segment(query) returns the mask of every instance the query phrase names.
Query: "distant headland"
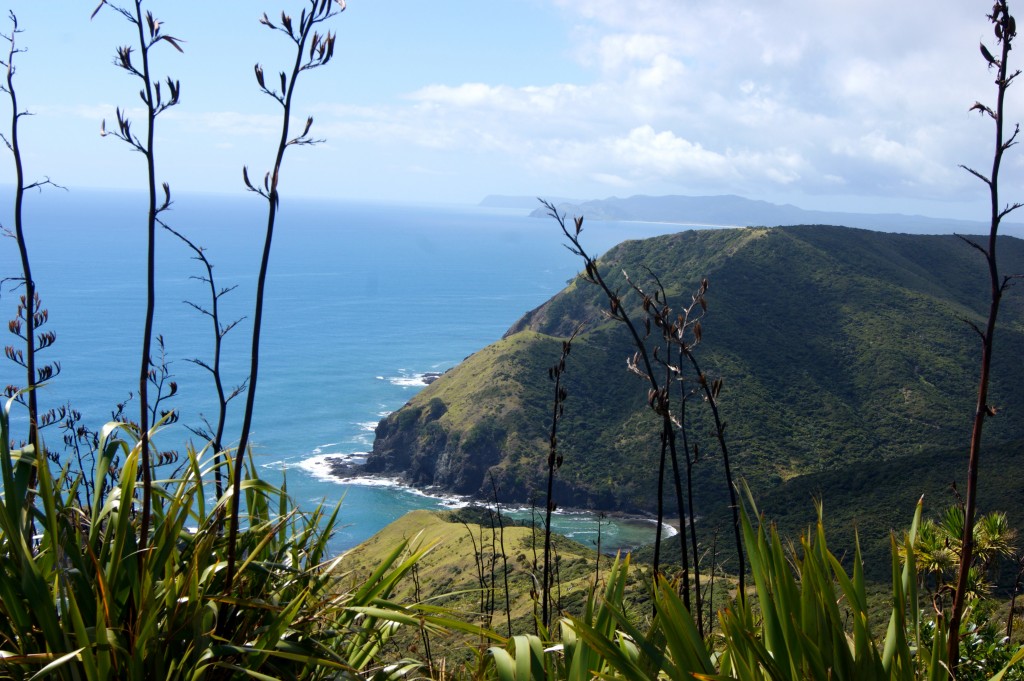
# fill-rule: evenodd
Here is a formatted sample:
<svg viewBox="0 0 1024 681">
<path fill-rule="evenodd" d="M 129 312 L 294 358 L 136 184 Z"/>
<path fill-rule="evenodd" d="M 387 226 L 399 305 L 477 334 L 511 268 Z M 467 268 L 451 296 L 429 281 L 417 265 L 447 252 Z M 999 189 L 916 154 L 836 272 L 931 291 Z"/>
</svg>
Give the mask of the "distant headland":
<svg viewBox="0 0 1024 681">
<path fill-rule="evenodd" d="M 583 215 L 589 220 L 606 220 L 677 223 L 684 225 L 721 226 L 725 227 L 762 226 L 767 227 L 809 224 L 839 225 L 888 232 L 917 234 L 988 233 L 988 222 L 892 213 L 860 213 L 808 210 L 789 204 L 778 204 L 731 195 L 703 196 L 651 196 L 638 195 L 626 198 L 611 197 L 605 199 L 584 201 L 554 197 L 541 197 L 556 205 L 559 210 L 569 215 Z M 491 195 L 479 202 L 481 206 L 499 208 L 520 208 L 531 211 L 532 217 L 547 217 L 547 212 L 534 197 Z M 1024 237 L 1024 224 L 1004 222 L 1001 227 L 1001 234 Z"/>
</svg>

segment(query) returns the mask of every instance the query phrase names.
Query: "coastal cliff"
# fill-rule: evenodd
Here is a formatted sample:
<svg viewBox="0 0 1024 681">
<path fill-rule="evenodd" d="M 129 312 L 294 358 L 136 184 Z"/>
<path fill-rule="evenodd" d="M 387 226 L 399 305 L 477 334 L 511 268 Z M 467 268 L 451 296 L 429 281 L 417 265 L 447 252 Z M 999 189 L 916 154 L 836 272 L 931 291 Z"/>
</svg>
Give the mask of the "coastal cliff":
<svg viewBox="0 0 1024 681">
<path fill-rule="evenodd" d="M 694 231 L 620 244 L 600 259 L 603 270 L 623 290 L 622 270 L 643 281 L 648 270 L 658 274 L 669 296 L 685 303 L 701 278 L 710 278 L 709 307 L 699 354 L 708 375 L 725 378 L 721 404 L 736 470 L 757 489 L 846 466 L 920 455 L 962 440 L 969 426 L 976 350 L 974 336 L 965 320 L 977 320 L 985 284 L 975 251 L 955 237 L 888 234 L 834 226 Z M 567 364 L 565 418 L 560 426 L 559 449 L 566 462 L 556 475 L 559 504 L 618 510 L 650 510 L 655 504 L 658 449 L 654 418 L 646 404 L 646 385 L 624 367 L 633 350 L 623 328 L 602 316 L 605 304 L 596 288 L 576 279 L 563 291 L 513 324 L 503 339 L 479 351 L 429 385 L 401 409 L 380 421 L 364 472 L 398 477 L 412 485 L 489 498 L 496 484 L 504 502 L 542 499 L 553 396 L 547 369 L 558 361 L 562 338 L 583 323 Z M 999 335 L 993 399 L 1005 413 L 1024 411 L 1024 401 L 1017 388 L 1024 380 L 1024 369 L 1016 359 L 1024 350 L 1024 303 L 1019 296 L 1007 296 Z M 714 447 L 706 412 L 695 402 L 688 417 L 700 457 L 694 471 L 701 503 L 720 503 L 726 496 Z M 994 419 L 985 436 L 1000 442 L 1024 437 L 1021 419 Z M 1007 237 L 1001 249 L 1006 272 L 1024 272 L 1024 241 Z"/>
</svg>

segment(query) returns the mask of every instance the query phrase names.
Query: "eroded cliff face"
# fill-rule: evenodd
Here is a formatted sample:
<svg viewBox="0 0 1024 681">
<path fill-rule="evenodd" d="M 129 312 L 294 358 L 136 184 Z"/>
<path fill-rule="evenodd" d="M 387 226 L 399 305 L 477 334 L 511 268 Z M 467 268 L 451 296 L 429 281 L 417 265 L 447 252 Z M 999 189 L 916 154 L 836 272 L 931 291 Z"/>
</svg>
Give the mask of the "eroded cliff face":
<svg viewBox="0 0 1024 681">
<path fill-rule="evenodd" d="M 469 428 L 466 432 L 453 432 L 441 419 L 449 410 L 441 398 L 435 397 L 422 406 L 409 405 L 380 421 L 375 431 L 375 441 L 365 467 L 366 472 L 398 477 L 409 484 L 418 487 L 433 487 L 463 495 L 478 495 L 486 492 L 488 471 L 501 462 L 505 433 L 493 419 L 485 419 Z"/>
</svg>

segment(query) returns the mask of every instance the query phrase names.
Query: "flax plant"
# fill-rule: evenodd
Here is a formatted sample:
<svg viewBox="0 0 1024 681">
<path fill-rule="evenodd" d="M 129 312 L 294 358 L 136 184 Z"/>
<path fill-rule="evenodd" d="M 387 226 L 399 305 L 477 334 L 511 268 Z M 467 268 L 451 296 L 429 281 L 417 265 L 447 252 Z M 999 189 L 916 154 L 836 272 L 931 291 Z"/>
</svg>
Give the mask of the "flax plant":
<svg viewBox="0 0 1024 681">
<path fill-rule="evenodd" d="M 554 395 L 551 424 L 549 432 L 549 449 L 547 461 L 547 491 L 545 515 L 542 584 L 542 625 L 545 630 L 549 629 L 550 621 L 551 559 L 551 517 L 556 507 L 553 488 L 555 473 L 562 465 L 564 459 L 557 449 L 558 424 L 564 413 L 564 404 L 568 396 L 568 391 L 562 384 L 562 378 L 566 370 L 566 363 L 573 341 L 583 326 L 579 324 L 567 340 L 563 340 L 559 361 L 549 369 L 549 378 L 554 384 Z"/>
<path fill-rule="evenodd" d="M 49 410 L 41 415 L 38 405 L 38 386 L 60 374 L 60 362 L 37 364 L 38 352 L 53 345 L 57 339 L 54 331 L 39 331 L 49 319 L 48 311 L 43 308 L 33 275 L 24 225 L 23 212 L 25 193 L 31 189 L 40 189 L 46 185 L 57 186 L 48 179 L 30 182 L 26 181 L 19 137 L 19 121 L 30 113 L 20 109 L 15 86 L 15 56 L 25 50 L 17 45 L 17 35 L 22 32 L 16 16 L 12 10 L 9 14 L 11 25 L 10 34 L 0 34 L 8 43 L 6 59 L 0 59 L 0 64 L 6 71 L 0 91 L 7 94 L 11 107 L 10 133 L 0 137 L 11 153 L 15 171 L 15 186 L 13 220 L 14 226 L 13 235 L 18 245 L 22 270 L 20 280 L 25 292 L 20 296 L 15 318 L 9 324 L 9 330 L 23 342 L 24 350 L 9 346 L 5 346 L 5 355 L 25 370 L 26 380 L 23 393 L 15 386 L 8 386 L 5 392 L 8 397 L 15 396 L 27 407 L 29 423 L 28 445 L 38 448 L 40 441 L 40 429 L 64 418 L 65 411 Z"/>
<path fill-rule="evenodd" d="M 259 355 L 264 299 L 269 260 L 279 202 L 279 179 L 285 152 L 291 146 L 315 145 L 321 141 L 309 136 L 314 118 L 308 117 L 300 134 L 294 137 L 291 128 L 292 105 L 296 84 L 301 73 L 324 66 L 332 59 L 334 51 L 335 34 L 331 32 L 321 34 L 317 27 L 345 9 L 344 0 L 309 0 L 296 23 L 291 16 L 282 12 L 279 23 L 275 24 L 264 13 L 261 24 L 286 36 L 295 45 L 295 59 L 289 72 L 281 71 L 279 75 L 279 87 L 265 77 L 263 68 L 259 63 L 254 66 L 256 80 L 260 90 L 278 103 L 282 112 L 281 133 L 272 169 L 265 174 L 262 184 L 250 182 L 248 168 L 243 168 L 243 180 L 247 189 L 263 198 L 267 203 L 267 220 L 263 253 L 257 283 L 250 361 L 249 381 L 241 431 L 235 456 L 235 476 L 232 482 L 232 502 L 229 527 L 230 542 L 232 546 L 239 529 L 241 468 L 249 443 L 259 371 Z M 228 554 L 227 581 L 229 591 L 235 574 L 236 553 L 232 547 Z"/>
<path fill-rule="evenodd" d="M 627 282 L 642 301 L 642 308 L 645 314 L 645 339 L 652 334 L 652 325 L 661 331 L 661 345 L 654 347 L 654 361 L 664 369 L 663 394 L 656 402 L 662 404 L 662 464 L 660 468 L 663 478 L 665 449 L 670 452 L 673 475 L 673 480 L 680 525 L 679 538 L 682 563 L 683 601 L 687 608 L 691 609 L 689 589 L 689 567 L 687 534 L 693 539 L 695 613 L 698 631 L 704 634 L 699 557 L 696 542 L 692 487 L 692 460 L 689 455 L 685 413 L 686 401 L 692 395 L 685 389 L 682 359 L 694 357 L 693 351 L 702 338 L 701 321 L 707 310 L 706 293 L 709 282 L 704 278 L 688 306 L 677 312 L 668 303 L 669 298 L 659 278 L 648 269 L 648 273 L 656 284 L 653 295 L 649 294 L 624 273 Z M 687 460 L 686 477 L 687 503 L 683 498 L 681 473 L 675 435 L 677 429 L 681 435 L 683 448 Z M 673 383 L 678 384 L 680 389 L 680 411 L 678 419 L 672 412 L 670 406 L 670 389 Z M 722 383 L 720 378 L 714 382 L 714 390 L 706 399 L 717 399 Z M 642 374 L 635 358 L 630 365 L 634 373 Z M 732 490 L 731 476 L 726 453 L 726 471 L 730 489 Z M 656 556 L 660 548 L 661 534 L 659 530 L 655 548 Z M 698 367 L 698 374 L 703 383 L 707 383 Z M 659 491 L 664 481 L 659 480 Z"/>
<path fill-rule="evenodd" d="M 400 542 L 365 581 L 339 571 L 338 558 L 326 563 L 329 537 L 339 510 L 320 507 L 308 514 L 296 511 L 285 491 L 247 474 L 241 487 L 251 509 L 249 525 L 237 538 L 245 559 L 239 564 L 232 591 L 225 591 L 226 542 L 217 525 L 218 509 L 207 512 L 203 479 L 209 473 L 197 452 L 190 450 L 179 477 L 154 482 L 152 540 L 146 557 L 140 551 L 133 502 L 139 495 L 137 472 L 141 459 L 140 440 L 132 425 L 109 423 L 102 430 L 96 476 L 101 479 L 117 457 L 122 458 L 122 473 L 101 504 L 84 509 L 75 502 L 75 492 L 82 479 L 63 470 L 54 478 L 49 465 L 33 449 L 11 450 L 9 443 L 8 403 L 0 412 L 0 555 L 0 677 L 69 679 L 334 678 L 381 670 L 381 650 L 400 624 L 439 626 L 430 615 L 390 602 L 391 592 L 427 549 Z M 33 471 L 38 475 L 36 505 L 25 501 Z M 416 664 L 406 660 L 390 672 L 407 671 Z M 228 619 L 220 635 L 217 624 Z M 35 537 L 27 530 L 35 521 Z"/>
<path fill-rule="evenodd" d="M 510 572 L 505 542 L 505 527 L 499 499 L 499 489 L 492 472 L 490 476 L 494 502 L 494 513 L 492 516 L 492 533 L 493 531 L 493 519 L 495 516 L 498 524 L 499 534 L 500 555 L 502 562 L 502 570 L 506 617 L 507 635 L 512 635 L 511 606 L 511 598 L 509 580 L 509 574 Z"/>
<path fill-rule="evenodd" d="M 971 108 L 994 121 L 995 137 L 991 169 L 988 176 L 966 166 L 962 167 L 987 185 L 990 198 L 990 229 L 986 246 L 964 238 L 967 243 L 981 253 L 986 261 L 990 292 L 987 318 L 983 327 L 970 323 L 981 341 L 981 361 L 969 453 L 964 521 L 957 585 L 949 617 L 948 665 L 955 671 L 959 663 L 960 628 L 967 602 L 969 571 L 973 562 L 974 542 L 972 534 L 977 508 L 978 471 L 980 464 L 982 433 L 986 419 L 996 415 L 996 408 L 989 403 L 988 393 L 997 318 L 1002 298 L 1014 276 L 1000 276 L 997 257 L 998 232 L 1002 219 L 1023 205 L 1019 203 L 1001 205 L 999 195 L 999 176 L 1004 153 L 1015 144 L 1019 131 L 1019 124 L 1007 136 L 1004 103 L 1007 90 L 1022 71 L 1009 69 L 1008 58 L 1016 32 L 1015 18 L 1010 14 L 1006 0 L 996 0 L 991 13 L 987 17 L 993 27 L 998 48 L 996 56 L 981 42 L 980 50 L 989 70 L 995 70 L 996 103 L 994 108 L 977 101 Z"/>
<path fill-rule="evenodd" d="M 850 573 L 828 548 L 819 504 L 818 522 L 805 533 L 797 547 L 786 547 L 773 526 L 757 516 L 752 500 L 753 517 L 741 508 L 740 518 L 755 594 L 720 612 L 721 632 L 709 640 L 701 636 L 673 584 L 659 575 L 652 586 L 657 615 L 646 626 L 630 617 L 615 590 L 624 577 L 614 568 L 597 618 L 589 607 L 583 617 L 565 622 L 570 631 L 562 656 L 534 645 L 531 652 L 517 640 L 514 649 L 494 652 L 501 681 L 524 679 L 528 665 L 549 679 L 605 678 L 644 681 L 696 679 L 785 680 L 943 680 L 952 678 L 944 659 L 946 642 L 944 631 L 924 619 L 917 596 L 916 549 L 921 518 L 921 502 L 917 506 L 911 528 L 902 538 L 892 535 L 892 586 L 888 621 L 883 628 L 874 623 L 868 609 L 868 591 L 858 545 Z M 1024 658 L 1021 648 L 990 679 L 997 681 Z M 583 675 L 566 672 L 586 658 Z"/>
<path fill-rule="evenodd" d="M 214 332 L 214 343 L 212 360 L 208 361 L 198 358 L 192 358 L 188 361 L 208 371 L 213 379 L 218 401 L 218 408 L 215 426 L 204 418 L 205 429 L 189 427 L 192 432 L 210 443 L 214 457 L 214 488 L 218 499 L 223 495 L 224 462 L 227 456 L 223 444 L 228 404 L 245 390 L 247 379 L 235 386 L 229 392 L 225 387 L 221 370 L 221 362 L 223 338 L 245 318 L 238 318 L 228 323 L 221 322 L 220 298 L 235 289 L 238 285 L 218 288 L 214 280 L 213 265 L 207 256 L 205 249 L 197 245 L 187 237 L 167 225 L 162 226 L 176 236 L 193 251 L 193 259 L 201 262 L 206 274 L 190 277 L 208 285 L 210 302 L 208 307 L 189 301 L 184 302 L 211 321 Z"/>
<path fill-rule="evenodd" d="M 158 201 L 154 138 L 157 116 L 179 103 L 180 83 L 169 76 L 166 80 L 167 89 L 165 98 L 159 79 L 154 78 L 151 71 L 151 51 L 158 45 L 165 43 L 182 52 L 179 39 L 162 32 L 162 23 L 150 12 L 142 13 L 143 0 L 134 0 L 134 4 L 124 7 L 102 0 L 92 14 L 93 19 L 104 6 L 110 7 L 133 25 L 136 31 L 135 44 L 117 47 L 114 64 L 141 82 L 140 97 L 145 107 L 145 133 L 141 139 L 132 129 L 132 122 L 121 108 L 116 109 L 116 128 L 109 131 L 110 135 L 128 144 L 130 148 L 142 154 L 146 164 L 147 174 L 148 206 L 146 226 L 147 234 L 147 251 L 146 308 L 138 383 L 139 405 L 139 425 L 141 456 L 140 466 L 143 485 L 143 495 L 141 515 L 140 550 L 146 550 L 151 519 L 152 489 L 152 462 L 150 448 L 150 417 L 149 390 L 155 306 L 155 254 L 156 228 L 161 214 L 169 209 L 171 204 L 170 187 L 166 182 L 162 184 L 163 199 Z M 102 135 L 108 135 L 105 119 L 100 130 Z M 138 61 L 134 61 L 133 54 L 138 49 Z"/>
<path fill-rule="evenodd" d="M 583 217 L 575 217 L 573 230 L 566 223 L 565 216 L 551 203 L 541 200 L 549 215 L 555 219 L 568 242 L 566 246 L 569 251 L 583 260 L 585 265 L 584 280 L 600 287 L 608 301 L 609 308 L 606 312 L 608 317 L 623 324 L 629 333 L 636 351 L 632 359 L 627 362 L 629 369 L 649 382 L 648 403 L 663 422 L 662 439 L 662 452 L 659 464 L 658 489 L 658 525 L 653 569 L 656 574 L 660 571 L 660 547 L 663 513 L 663 480 L 665 460 L 665 448 L 668 444 L 667 432 L 671 430 L 671 424 L 667 422 L 667 393 L 659 383 L 653 367 L 652 359 L 640 331 L 625 308 L 619 292 L 612 290 L 603 277 L 595 260 L 588 255 L 580 243 L 583 221 Z"/>
<path fill-rule="evenodd" d="M 701 563 L 696 528 L 696 516 L 693 495 L 693 468 L 699 458 L 699 449 L 697 443 L 693 443 L 692 456 L 688 435 L 686 405 L 691 393 L 687 388 L 681 376 L 678 382 L 680 395 L 678 423 L 682 441 L 682 447 L 686 462 L 687 507 L 689 511 L 686 520 L 689 526 L 689 536 L 694 564 L 694 595 L 697 627 L 701 635 L 705 633 L 703 604 L 704 594 L 701 579 Z M 713 600 L 713 586 L 715 563 L 713 555 L 709 586 L 710 594 L 708 600 L 709 606 Z M 713 616 L 709 611 L 707 618 L 708 629 L 710 629 Z M 686 560 L 686 551 L 684 545 L 682 551 L 684 564 Z M 681 544 L 685 544 L 685 535 L 681 540 Z M 717 539 L 717 535 L 712 542 L 713 547 Z M 681 526 L 685 528 L 684 522 L 681 518 Z M 677 466 L 675 460 L 672 465 Z"/>
<path fill-rule="evenodd" d="M 850 573 L 828 548 L 819 504 L 818 521 L 801 539 L 798 547 L 786 546 L 773 526 L 758 516 L 751 500 L 754 516 L 742 509 L 741 523 L 755 594 L 720 612 L 721 632 L 709 639 L 701 635 L 673 583 L 658 574 L 651 588 L 657 606 L 655 618 L 645 623 L 630 615 L 624 599 L 628 561 L 614 563 L 602 596 L 591 594 L 581 616 L 559 620 L 562 643 L 554 647 L 534 635 L 514 636 L 506 645 L 491 647 L 488 660 L 498 681 L 545 679 L 551 681 L 583 681 L 595 678 L 639 681 L 739 679 L 743 681 L 870 680 L 940 681 L 952 678 L 944 659 L 946 640 L 942 629 L 923 617 L 916 584 L 916 549 L 921 518 L 921 503 L 917 507 L 910 531 L 899 538 L 892 534 L 892 585 L 888 618 L 879 625 L 868 611 L 868 591 L 858 546 Z M 1023 648 L 987 679 L 998 681 L 1024 660 Z"/>
<path fill-rule="evenodd" d="M 676 314 L 662 297 L 648 295 L 626 275 L 627 284 L 643 300 L 643 332 L 639 322 L 634 321 L 626 307 L 626 299 L 619 291 L 613 290 L 604 277 L 597 261 L 586 252 L 580 241 L 583 224 L 582 216 L 575 217 L 572 229 L 564 217 L 551 202 L 541 200 L 549 215 L 555 219 L 568 242 L 565 247 L 584 261 L 583 279 L 599 287 L 608 301 L 607 317 L 620 323 L 627 329 L 635 349 L 633 357 L 627 361 L 628 369 L 648 382 L 648 404 L 661 421 L 661 455 L 659 463 L 658 490 L 659 523 L 655 551 L 654 572 L 660 572 L 660 555 L 661 521 L 663 517 L 663 483 L 666 465 L 666 453 L 670 454 L 676 474 L 674 481 L 679 502 L 680 526 L 685 529 L 685 508 L 682 503 L 675 435 L 677 425 L 671 410 L 671 383 L 682 375 L 681 360 L 685 359 L 695 372 L 703 395 L 712 410 L 719 447 L 723 457 L 727 485 L 732 505 L 735 545 L 738 558 L 739 598 L 744 597 L 746 564 L 744 558 L 735 483 L 733 479 L 729 454 L 717 402 L 722 381 L 708 379 L 691 350 L 700 341 L 702 332 L 697 308 L 706 309 L 705 295 L 708 280 L 703 280 L 689 307 Z M 652 322 L 661 329 L 667 342 L 664 359 L 648 349 L 646 338 L 650 333 Z M 680 365 L 673 365 L 670 348 L 674 346 L 680 358 Z M 689 583 L 685 575 L 684 599 L 689 605 Z M 665 370 L 666 379 L 659 382 L 656 365 Z M 684 535 L 681 540 L 683 558 L 687 555 Z"/>
<path fill-rule="evenodd" d="M 539 635 L 518 635 L 510 638 L 505 646 L 493 646 L 488 649 L 487 671 L 499 681 L 547 680 L 552 681 L 590 681 L 596 678 L 609 678 L 615 669 L 600 646 L 607 642 L 631 647 L 632 643 L 619 638 L 618 622 L 625 618 L 626 604 L 625 596 L 630 566 L 628 554 L 623 560 L 615 559 L 605 589 L 600 593 L 596 587 L 588 595 L 583 611 L 578 618 L 562 618 L 557 623 L 561 643 L 550 647 Z M 582 630 L 592 634 L 591 639 L 581 636 Z"/>
</svg>

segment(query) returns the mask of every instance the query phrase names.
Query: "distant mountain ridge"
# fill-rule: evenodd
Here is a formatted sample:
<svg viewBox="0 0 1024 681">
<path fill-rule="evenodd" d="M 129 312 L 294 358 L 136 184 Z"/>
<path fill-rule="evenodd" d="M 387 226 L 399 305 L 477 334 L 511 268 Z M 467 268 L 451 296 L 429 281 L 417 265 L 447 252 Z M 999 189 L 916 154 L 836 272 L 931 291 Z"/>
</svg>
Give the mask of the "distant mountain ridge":
<svg viewBox="0 0 1024 681">
<path fill-rule="evenodd" d="M 626 198 L 615 197 L 581 202 L 554 198 L 548 199 L 567 215 L 582 215 L 591 220 L 648 221 L 711 226 L 736 226 L 836 225 L 881 231 L 919 234 L 988 233 L 988 222 L 887 213 L 882 214 L 808 210 L 789 204 L 778 204 L 731 195 L 707 196 L 650 196 L 639 195 Z M 514 202 L 511 197 L 502 197 L 509 207 L 532 206 L 531 217 L 547 217 L 546 209 L 538 207 L 535 198 L 531 203 L 525 196 Z M 1024 224 L 1007 222 L 1002 225 L 1002 234 L 1024 237 Z"/>
<path fill-rule="evenodd" d="M 810 474 L 905 457 L 916 457 L 967 441 L 977 368 L 977 340 L 964 320 L 979 320 L 986 283 L 979 254 L 956 237 L 892 234 L 828 226 L 797 227 L 696 230 L 620 244 L 600 260 L 606 277 L 624 290 L 623 269 L 642 280 L 647 268 L 658 274 L 670 297 L 685 302 L 702 277 L 710 279 L 709 308 L 699 353 L 707 373 L 726 380 L 721 400 L 735 470 L 758 491 Z M 558 444 L 566 462 L 555 480 L 559 504 L 613 510 L 649 510 L 654 507 L 657 443 L 644 385 L 624 367 L 633 350 L 623 328 L 601 315 L 605 304 L 598 290 L 578 280 L 518 321 L 501 340 L 473 354 L 379 423 L 365 472 L 401 477 L 412 485 L 490 497 L 494 480 L 506 502 L 535 500 L 543 486 L 552 387 L 546 370 L 558 360 L 561 341 L 580 322 L 587 324 L 573 346 L 565 381 L 569 394 Z M 1024 296 L 1015 291 L 1005 297 L 997 344 L 992 400 L 1001 412 L 985 429 L 988 443 L 1024 440 L 1024 365 Z M 692 409 L 693 436 L 704 455 L 696 469 L 700 509 L 723 504 L 725 492 L 705 412 L 697 402 Z M 1024 272 L 1024 241 L 1007 236 L 1000 247 L 1006 273 Z M 631 314 L 641 315 L 634 300 Z"/>
<path fill-rule="evenodd" d="M 537 197 L 498 195 L 488 195 L 478 203 L 479 207 L 492 208 L 498 208 L 532 210 L 538 205 Z M 572 204 L 579 203 L 579 201 L 572 199 L 557 197 L 552 197 L 547 200 L 557 204 Z"/>
</svg>

